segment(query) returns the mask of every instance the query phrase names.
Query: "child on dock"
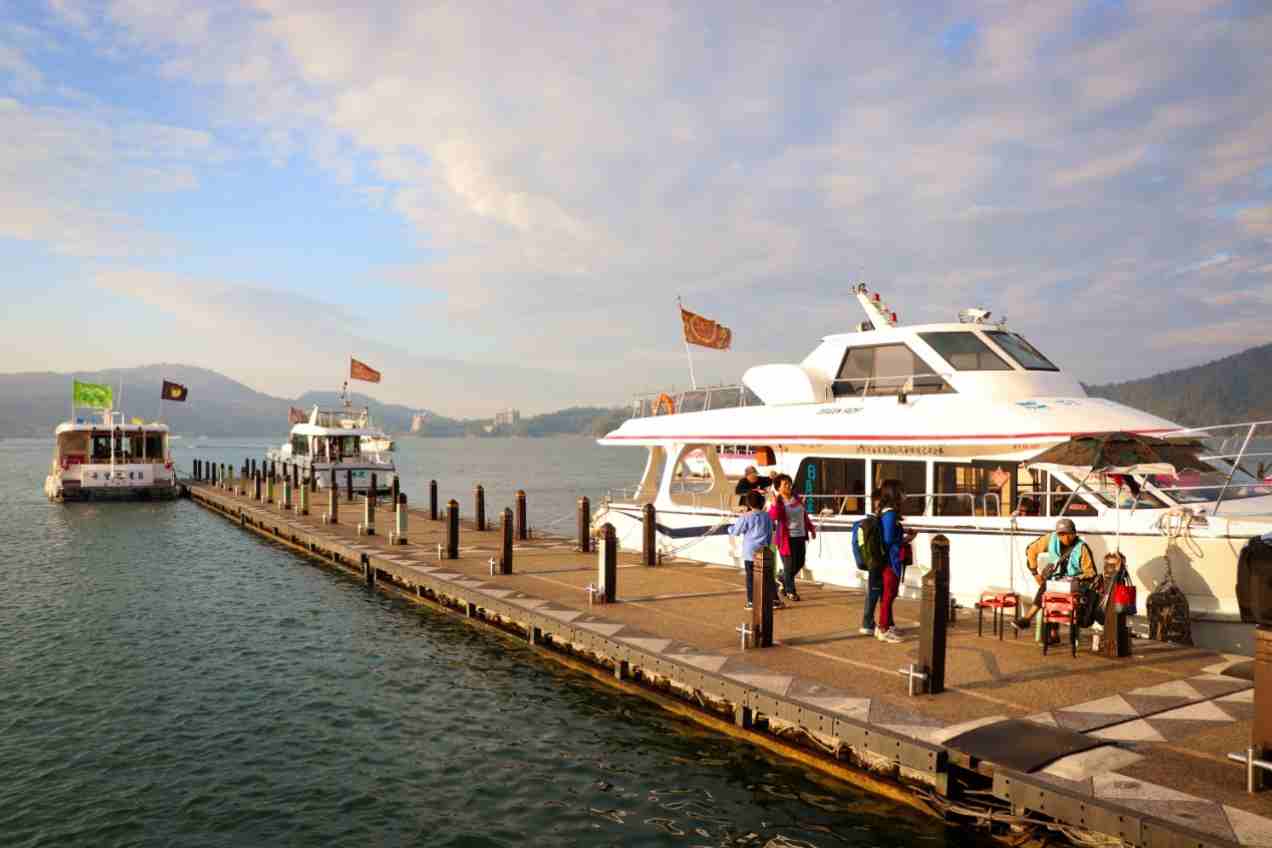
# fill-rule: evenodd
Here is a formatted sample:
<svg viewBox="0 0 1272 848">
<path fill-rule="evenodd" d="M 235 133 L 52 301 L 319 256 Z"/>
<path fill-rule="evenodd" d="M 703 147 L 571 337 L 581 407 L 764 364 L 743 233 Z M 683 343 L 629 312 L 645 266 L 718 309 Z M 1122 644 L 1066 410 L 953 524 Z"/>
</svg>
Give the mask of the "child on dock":
<svg viewBox="0 0 1272 848">
<path fill-rule="evenodd" d="M 764 496 L 758 491 L 749 491 L 744 496 L 747 509 L 729 528 L 730 535 L 741 537 L 742 542 L 747 594 L 746 608 L 750 610 L 753 606 L 753 581 L 755 556 L 763 549 L 771 543 L 773 528 L 772 519 L 764 509 L 765 501 Z M 774 586 L 775 608 L 783 605 Z"/>
</svg>

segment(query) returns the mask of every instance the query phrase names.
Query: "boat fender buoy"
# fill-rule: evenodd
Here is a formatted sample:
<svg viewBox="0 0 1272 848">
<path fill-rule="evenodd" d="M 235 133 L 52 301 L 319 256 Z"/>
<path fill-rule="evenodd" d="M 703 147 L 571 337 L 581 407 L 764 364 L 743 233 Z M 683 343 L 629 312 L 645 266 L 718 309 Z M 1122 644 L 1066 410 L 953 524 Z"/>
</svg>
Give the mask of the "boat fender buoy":
<svg viewBox="0 0 1272 848">
<path fill-rule="evenodd" d="M 654 407 L 654 415 L 669 414 L 675 414 L 675 403 L 673 398 L 667 393 L 661 393 L 658 397 Z M 666 408 L 666 413 L 662 412 L 664 404 Z"/>
</svg>

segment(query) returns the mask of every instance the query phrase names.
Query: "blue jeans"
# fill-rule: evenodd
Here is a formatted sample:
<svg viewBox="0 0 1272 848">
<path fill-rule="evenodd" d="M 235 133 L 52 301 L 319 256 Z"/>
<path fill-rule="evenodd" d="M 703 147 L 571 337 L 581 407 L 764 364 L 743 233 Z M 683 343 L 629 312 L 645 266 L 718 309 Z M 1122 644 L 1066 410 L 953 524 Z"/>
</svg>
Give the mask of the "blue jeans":
<svg viewBox="0 0 1272 848">
<path fill-rule="evenodd" d="M 883 592 L 883 582 L 882 569 L 877 572 L 869 572 L 867 593 L 861 628 L 876 630 L 875 611 L 877 606 L 881 599 Z"/>
</svg>

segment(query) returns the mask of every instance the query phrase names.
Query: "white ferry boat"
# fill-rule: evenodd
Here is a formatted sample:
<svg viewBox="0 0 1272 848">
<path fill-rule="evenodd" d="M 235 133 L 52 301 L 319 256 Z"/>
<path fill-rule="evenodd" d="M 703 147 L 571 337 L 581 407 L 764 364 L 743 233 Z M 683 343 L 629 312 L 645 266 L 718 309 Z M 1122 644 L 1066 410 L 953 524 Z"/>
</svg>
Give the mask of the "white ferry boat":
<svg viewBox="0 0 1272 848">
<path fill-rule="evenodd" d="M 43 490 L 51 501 L 128 500 L 173 499 L 179 495 L 177 477 L 169 451 L 169 430 L 165 424 L 128 422 L 121 412 L 104 411 L 87 418 L 75 418 L 59 425 L 55 431 L 55 448 L 50 471 Z"/>
<path fill-rule="evenodd" d="M 318 488 L 326 488 L 330 483 L 332 470 L 336 470 L 336 480 L 339 487 L 345 487 L 348 472 L 352 472 L 353 489 L 365 493 L 371 485 L 371 475 L 375 473 L 377 492 L 389 492 L 396 469 L 391 457 L 387 452 L 372 449 L 367 445 L 385 437 L 383 432 L 370 424 L 369 410 L 348 407 L 338 410 L 324 410 L 315 405 L 306 419 L 291 426 L 290 439 L 279 448 L 268 451 L 267 457 L 278 462 L 299 465 L 304 475 L 316 474 Z"/>
<path fill-rule="evenodd" d="M 1272 487 L 1263 479 L 1272 422 L 1192 429 L 1105 399 L 1096 399 L 1022 337 L 980 310 L 963 310 L 958 322 L 901 327 L 879 297 L 859 285 L 854 291 L 869 318 L 854 333 L 828 336 L 801 364 L 760 365 L 745 372 L 742 386 L 709 391 L 687 403 L 640 403 L 635 416 L 598 442 L 649 449 L 644 474 L 636 489 L 607 498 L 595 521 L 614 523 L 622 547 L 640 549 L 642 505 L 657 506 L 659 547 L 669 554 L 704 562 L 741 565 L 726 529 L 735 516 L 734 480 L 720 460 L 720 446 L 743 444 L 794 479 L 794 489 L 807 498 L 819 532 L 809 546 L 805 577 L 836 586 L 863 587 L 850 547 L 850 527 L 869 508 L 868 497 L 884 479 L 899 479 L 908 495 L 906 526 L 918 532 L 903 593 L 916 596 L 929 559 L 931 538 L 943 534 L 951 545 L 951 592 L 966 606 L 988 587 L 1007 587 L 1032 595 L 1035 585 L 1025 566 L 1025 548 L 1034 537 L 1053 529 L 1058 515 L 1071 517 L 1097 557 L 1120 547 L 1143 599 L 1169 574 L 1186 595 L 1194 621 L 1239 622 L 1235 585 L 1238 553 L 1249 538 L 1272 531 Z M 1189 438 L 1201 444 L 1206 470 L 1176 476 L 1133 475 L 1141 491 L 1134 497 L 1105 476 L 1030 463 L 1031 457 L 1076 435 L 1115 432 Z"/>
<path fill-rule="evenodd" d="M 374 435 L 369 435 L 362 440 L 363 450 L 374 453 L 381 453 L 390 452 L 395 449 L 395 444 L 393 439 L 381 429 L 376 428 L 373 426 L 368 426 L 368 430 L 372 431 Z"/>
</svg>

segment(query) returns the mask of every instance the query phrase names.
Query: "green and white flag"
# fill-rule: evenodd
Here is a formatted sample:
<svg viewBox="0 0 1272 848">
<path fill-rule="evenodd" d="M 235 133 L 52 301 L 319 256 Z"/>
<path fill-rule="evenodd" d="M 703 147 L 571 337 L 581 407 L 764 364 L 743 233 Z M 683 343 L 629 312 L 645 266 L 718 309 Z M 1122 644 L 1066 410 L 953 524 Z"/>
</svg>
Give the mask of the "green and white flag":
<svg viewBox="0 0 1272 848">
<path fill-rule="evenodd" d="M 113 392 L 111 386 L 104 384 L 95 384 L 77 381 L 73 381 L 73 405 L 79 407 L 88 407 L 102 409 L 113 409 Z"/>
</svg>

